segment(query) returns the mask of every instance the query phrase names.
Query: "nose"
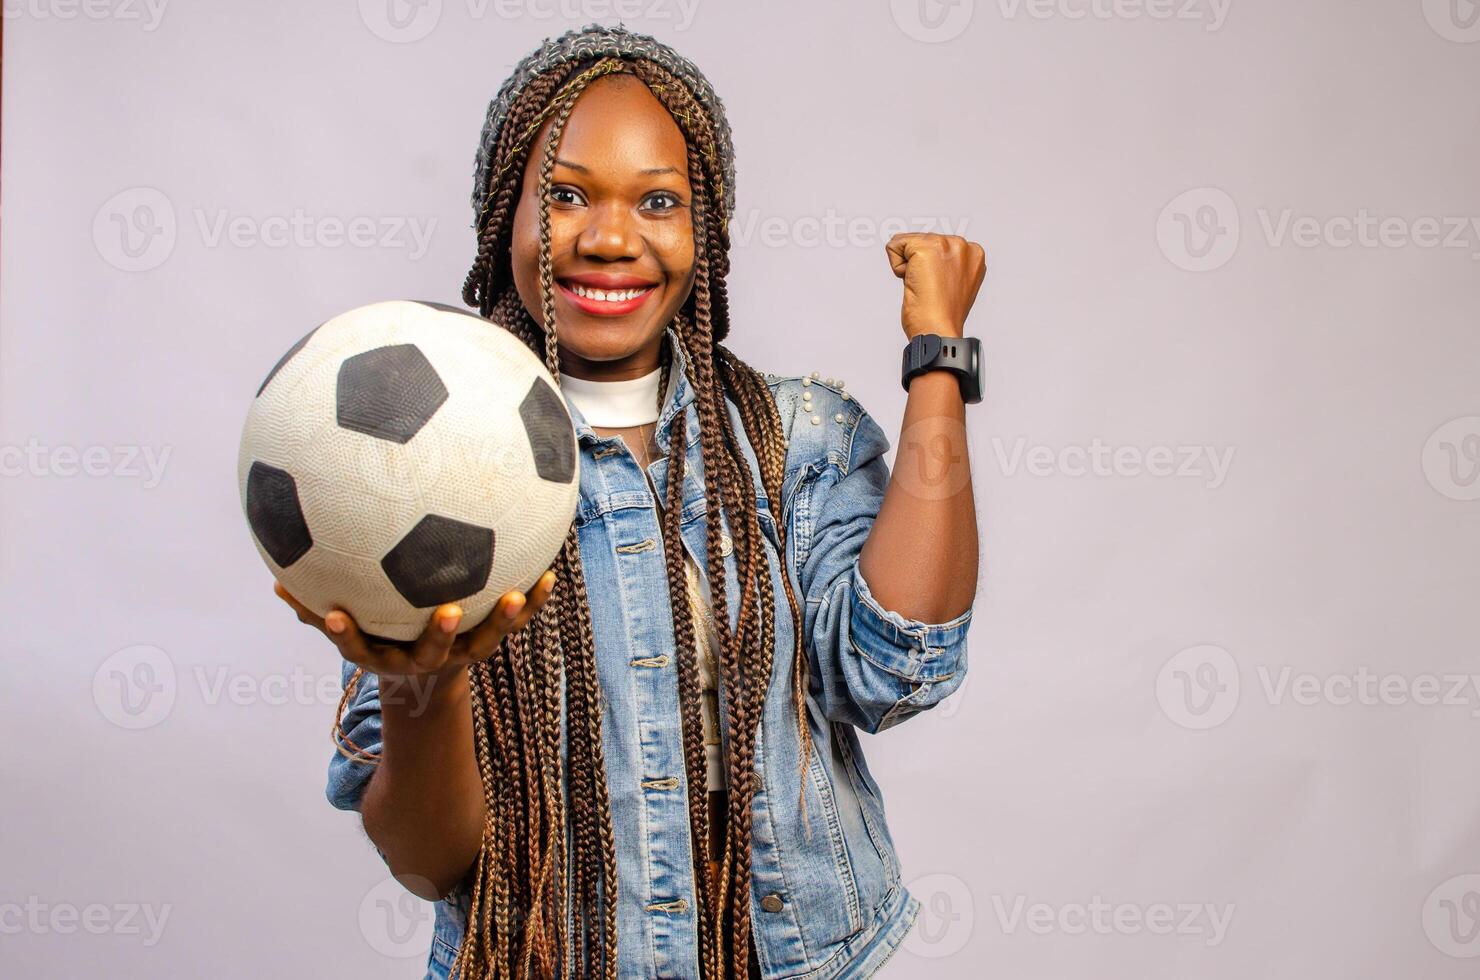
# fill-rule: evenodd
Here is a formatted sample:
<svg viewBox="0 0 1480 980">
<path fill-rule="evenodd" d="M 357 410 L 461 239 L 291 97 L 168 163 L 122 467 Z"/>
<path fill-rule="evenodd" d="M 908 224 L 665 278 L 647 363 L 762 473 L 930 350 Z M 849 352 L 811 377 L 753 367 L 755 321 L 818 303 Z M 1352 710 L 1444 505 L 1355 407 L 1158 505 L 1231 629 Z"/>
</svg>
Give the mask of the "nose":
<svg viewBox="0 0 1480 980">
<path fill-rule="evenodd" d="M 588 208 L 588 220 L 577 239 L 576 250 L 579 255 L 608 261 L 639 258 L 642 254 L 643 244 L 635 226 L 633 216 L 628 208 L 614 202 Z"/>
</svg>

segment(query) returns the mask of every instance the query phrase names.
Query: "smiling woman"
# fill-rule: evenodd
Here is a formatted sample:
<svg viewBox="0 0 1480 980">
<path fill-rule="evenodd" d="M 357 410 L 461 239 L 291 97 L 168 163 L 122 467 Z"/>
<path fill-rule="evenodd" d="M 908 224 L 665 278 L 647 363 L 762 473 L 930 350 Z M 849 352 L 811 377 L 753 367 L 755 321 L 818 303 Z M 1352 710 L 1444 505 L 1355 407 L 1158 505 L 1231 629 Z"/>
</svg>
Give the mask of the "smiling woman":
<svg viewBox="0 0 1480 980">
<path fill-rule="evenodd" d="M 594 76 L 564 121 L 559 154 L 550 160 L 548 197 L 541 201 L 543 155 L 529 154 L 512 231 L 512 267 L 518 295 L 527 310 L 542 310 L 541 262 L 546 261 L 554 282 L 554 320 L 561 325 L 560 352 L 565 373 L 581 378 L 619 380 L 642 376 L 657 368 L 662 334 L 689 296 L 695 277 L 694 227 L 691 212 L 694 194 L 688 179 L 688 146 L 681 129 L 650 89 L 634 75 L 615 72 Z M 544 122 L 533 143 L 544 147 L 556 117 Z"/>
<path fill-rule="evenodd" d="M 735 210 L 733 152 L 722 104 L 694 65 L 649 36 L 594 25 L 549 40 L 517 66 L 488 107 L 472 197 L 479 248 L 462 293 L 494 329 L 510 330 L 560 379 L 580 445 L 580 502 L 562 553 L 531 595 L 505 595 L 494 628 L 454 637 L 462 609 L 437 607 L 422 637 L 406 648 L 368 642 L 341 610 L 317 622 L 344 655 L 348 682 L 327 789 L 334 806 L 362 811 L 365 831 L 400 882 L 424 898 L 439 900 L 428 977 L 852 978 L 873 975 L 896 950 L 920 909 L 901 881 L 880 792 L 865 763 L 856 730 L 878 732 L 936 704 L 962 684 L 978 551 L 966 453 L 955 452 L 949 493 L 896 490 L 882 456 L 890 441 L 839 381 L 759 374 L 720 342 L 728 335 L 729 222 Z M 983 275 L 979 245 L 931 236 L 895 236 L 886 254 L 905 287 L 906 334 L 928 327 L 957 336 Z M 963 401 L 956 379 L 938 370 L 912 382 L 905 426 L 960 447 Z"/>
</svg>

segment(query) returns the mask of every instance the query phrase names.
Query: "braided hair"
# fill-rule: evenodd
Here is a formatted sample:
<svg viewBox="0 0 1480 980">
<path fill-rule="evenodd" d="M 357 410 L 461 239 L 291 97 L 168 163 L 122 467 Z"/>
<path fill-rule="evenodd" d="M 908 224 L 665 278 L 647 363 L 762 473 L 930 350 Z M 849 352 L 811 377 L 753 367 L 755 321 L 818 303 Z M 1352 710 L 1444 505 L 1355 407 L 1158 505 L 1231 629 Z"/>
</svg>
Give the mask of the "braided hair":
<svg viewBox="0 0 1480 980">
<path fill-rule="evenodd" d="M 698 412 L 706 506 L 707 578 L 716 610 L 729 610 L 719 515 L 731 526 L 740 595 L 738 623 L 716 613 L 729 793 L 719 873 L 709 871 L 710 837 L 696 627 L 689 615 L 684 549 L 679 529 L 686 460 L 681 436 L 670 459 L 662 533 L 677 658 L 688 810 L 694 860 L 700 971 L 705 980 L 748 976 L 750 942 L 751 810 L 760 779 L 755 772 L 755 738 L 772 674 L 776 621 L 770 562 L 756 512 L 756 488 L 726 407 L 733 401 L 758 461 L 762 485 L 771 500 L 780 501 L 787 439 L 773 398 L 762 376 L 720 343 L 728 334 L 729 221 L 734 212 L 734 166 L 729 127 L 719 99 L 693 64 L 648 35 L 593 24 L 548 40 L 518 64 L 490 104 L 477 157 L 472 201 L 478 249 L 463 288 L 464 302 L 526 343 L 557 380 L 561 372 L 551 264 L 550 187 L 557 146 L 576 100 L 597 77 L 630 74 L 645 84 L 676 121 L 687 143 L 696 271 L 690 294 L 673 322 Z M 589 603 L 575 527 L 556 560 L 557 588 L 524 630 L 505 638 L 498 653 L 470 670 L 478 763 L 487 805 L 482 845 L 472 876 L 468 922 L 452 975 L 467 980 L 531 976 L 616 977 L 616 858 L 601 736 L 601 705 Z M 532 317 L 514 287 L 511 253 L 514 214 L 530 153 L 539 156 L 539 319 Z M 785 571 L 780 575 L 796 633 L 792 699 L 801 743 L 801 771 L 811 756 L 811 735 L 805 707 L 808 671 L 797 598 Z M 530 145 L 547 120 L 554 120 L 542 148 Z M 561 707 L 566 721 L 568 759 L 561 761 Z M 665 342 L 662 393 L 673 357 Z M 779 527 L 781 556 L 785 554 L 785 527 Z"/>
</svg>

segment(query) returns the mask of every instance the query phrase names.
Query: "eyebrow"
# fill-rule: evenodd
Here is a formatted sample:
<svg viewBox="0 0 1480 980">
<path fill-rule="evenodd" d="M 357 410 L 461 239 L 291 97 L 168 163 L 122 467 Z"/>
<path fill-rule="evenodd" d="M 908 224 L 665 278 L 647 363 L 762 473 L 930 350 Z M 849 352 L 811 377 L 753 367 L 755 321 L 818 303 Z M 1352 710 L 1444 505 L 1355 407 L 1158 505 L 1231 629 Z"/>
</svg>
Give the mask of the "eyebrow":
<svg viewBox="0 0 1480 980">
<path fill-rule="evenodd" d="M 675 167 L 657 167 L 655 168 L 646 168 L 638 172 L 644 175 L 657 175 L 673 173 L 678 173 Z M 558 165 L 583 173 L 590 173 L 589 168 L 572 162 L 557 158 L 554 162 Z"/>
</svg>

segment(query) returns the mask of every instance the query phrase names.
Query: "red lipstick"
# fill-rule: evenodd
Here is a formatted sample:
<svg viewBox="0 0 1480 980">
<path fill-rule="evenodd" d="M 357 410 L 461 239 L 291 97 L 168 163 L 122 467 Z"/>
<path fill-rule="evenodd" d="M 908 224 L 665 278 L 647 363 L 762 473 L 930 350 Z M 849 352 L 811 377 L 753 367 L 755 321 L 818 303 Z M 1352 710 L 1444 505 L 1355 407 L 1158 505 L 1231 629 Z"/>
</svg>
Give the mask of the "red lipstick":
<svg viewBox="0 0 1480 980">
<path fill-rule="evenodd" d="M 638 310 L 656 290 L 657 283 L 637 276 L 608 273 L 584 273 L 561 277 L 556 281 L 560 294 L 579 310 L 594 316 L 623 316 Z M 623 295 L 618 299 L 611 298 L 613 293 Z"/>
</svg>

